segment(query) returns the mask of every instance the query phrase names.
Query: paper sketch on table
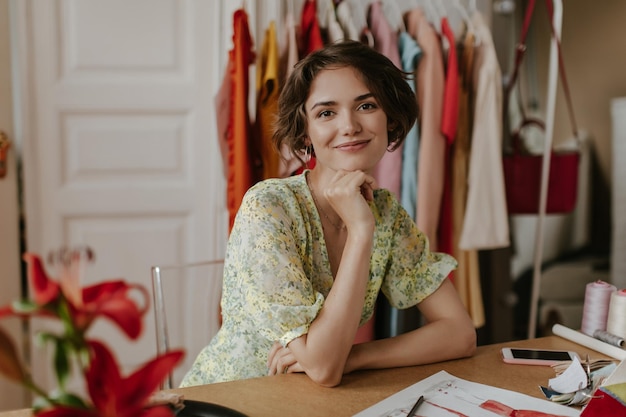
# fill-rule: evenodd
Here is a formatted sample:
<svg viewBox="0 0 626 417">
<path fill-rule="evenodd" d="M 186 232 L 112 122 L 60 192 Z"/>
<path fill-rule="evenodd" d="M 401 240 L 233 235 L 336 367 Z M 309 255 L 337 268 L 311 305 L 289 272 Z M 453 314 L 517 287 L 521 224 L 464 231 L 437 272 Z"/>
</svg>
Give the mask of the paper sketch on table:
<svg viewBox="0 0 626 417">
<path fill-rule="evenodd" d="M 441 371 L 403 390 L 360 412 L 352 417 L 405 417 L 419 396 L 424 394 L 425 400 L 417 411 L 416 417 L 487 417 L 510 416 L 516 410 L 524 410 L 524 416 L 535 417 L 580 417 L 580 410 L 553 403 L 549 401 L 508 390 L 468 381 L 458 378 L 444 371 Z"/>
</svg>

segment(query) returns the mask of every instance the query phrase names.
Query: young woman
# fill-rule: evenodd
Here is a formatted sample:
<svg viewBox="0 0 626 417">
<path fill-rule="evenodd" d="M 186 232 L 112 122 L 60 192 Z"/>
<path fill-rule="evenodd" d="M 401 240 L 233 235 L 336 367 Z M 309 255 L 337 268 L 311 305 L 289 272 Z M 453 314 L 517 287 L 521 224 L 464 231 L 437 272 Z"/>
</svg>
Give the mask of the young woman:
<svg viewBox="0 0 626 417">
<path fill-rule="evenodd" d="M 424 364 L 472 355 L 476 346 L 475 329 L 451 282 L 446 277 L 457 265 L 451 256 L 431 252 L 426 238 L 391 193 L 378 187 L 371 173 L 384 154 L 398 146 L 416 120 L 416 99 L 402 72 L 390 60 L 359 42 L 345 41 L 328 46 L 298 63 L 282 90 L 274 139 L 278 149 L 286 142 L 295 154 L 306 160 L 315 154 L 315 167 L 291 178 L 265 180 L 251 188 L 244 198 L 229 239 L 226 258 L 222 304 L 223 324 L 218 334 L 200 354 L 183 382 L 183 386 L 301 371 L 322 386 L 340 385 L 343 374 L 362 369 L 386 368 Z M 358 327 L 370 319 L 380 290 L 397 309 L 417 306 L 427 323 L 418 329 L 392 338 L 353 344 Z"/>
</svg>

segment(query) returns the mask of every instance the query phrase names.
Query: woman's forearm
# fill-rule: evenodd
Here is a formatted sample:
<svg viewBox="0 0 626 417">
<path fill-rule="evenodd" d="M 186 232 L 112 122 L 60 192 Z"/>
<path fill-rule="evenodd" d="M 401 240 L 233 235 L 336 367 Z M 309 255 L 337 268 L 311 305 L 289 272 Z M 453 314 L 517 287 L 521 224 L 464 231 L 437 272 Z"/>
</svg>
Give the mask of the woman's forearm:
<svg viewBox="0 0 626 417">
<path fill-rule="evenodd" d="M 377 369 L 419 365 L 470 356 L 474 353 L 476 345 L 476 336 L 473 326 L 469 327 L 464 323 L 459 323 L 453 319 L 447 319 L 428 324 L 415 330 L 390 338 L 354 345 L 346 363 L 345 372 L 347 373 L 361 369 Z"/>
<path fill-rule="evenodd" d="M 395 337 L 362 344 L 354 346 L 346 363 L 345 371 L 350 372 L 357 369 L 375 369 L 402 366 L 411 366 L 469 356 L 474 353 L 476 346 L 476 333 L 472 320 L 461 302 L 453 285 L 449 280 L 445 279 L 438 289 L 421 302 L 418 306 L 427 324 L 417 329 Z"/>
<path fill-rule="evenodd" d="M 366 289 L 369 276 L 369 266 L 372 244 L 371 234 L 367 235 L 349 234 L 344 249 L 339 267 L 332 287 L 317 318 L 313 321 L 307 334 L 291 342 L 289 346 L 294 353 L 300 365 L 311 378 L 323 385 L 333 386 L 339 383 L 359 324 L 364 303 Z"/>
</svg>

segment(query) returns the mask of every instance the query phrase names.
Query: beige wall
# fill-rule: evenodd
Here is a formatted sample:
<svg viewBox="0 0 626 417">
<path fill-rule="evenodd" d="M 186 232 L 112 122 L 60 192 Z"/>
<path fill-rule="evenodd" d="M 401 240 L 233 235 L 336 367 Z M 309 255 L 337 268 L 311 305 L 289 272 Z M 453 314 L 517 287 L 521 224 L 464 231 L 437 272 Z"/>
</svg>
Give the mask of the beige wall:
<svg viewBox="0 0 626 417">
<path fill-rule="evenodd" d="M 9 154 L 7 177 L 0 179 L 0 285 L 0 305 L 5 305 L 20 297 L 19 232 L 18 195 L 17 186 L 16 153 L 14 145 Z M 14 138 L 12 116 L 12 95 L 10 61 L 9 14 L 9 0 L 0 0 L 0 130 L 4 131 L 13 142 Z M 27 399 L 21 387 L 0 375 L 0 410 L 20 408 L 27 405 Z M 7 319 L 0 322 L 3 329 L 8 330 L 21 347 L 19 323 L 14 319 Z"/>
<path fill-rule="evenodd" d="M 622 0 L 604 0 L 600 2 L 592 2 L 585 0 L 567 0 L 564 5 L 564 15 L 562 36 L 564 58 L 573 97 L 576 117 L 581 128 L 588 130 L 594 137 L 594 142 L 600 164 L 600 173 L 611 185 L 611 132 L 610 103 L 612 98 L 626 96 L 626 26 L 623 21 L 626 16 L 626 2 Z M 556 137 L 563 137 L 569 133 L 565 103 L 561 94 L 559 104 Z"/>
<path fill-rule="evenodd" d="M 592 225 L 591 236 L 593 248 L 600 252 L 609 250 L 611 223 L 610 206 L 610 190 L 612 186 L 611 165 L 611 144 L 612 138 L 610 105 L 613 98 L 626 96 L 626 26 L 623 21 L 626 16 L 626 0 L 603 0 L 599 3 L 586 0 L 565 0 L 563 4 L 562 46 L 567 76 L 571 90 L 575 113 L 579 129 L 587 131 L 591 134 L 596 163 L 592 180 Z M 542 0 L 536 2 L 537 12 L 535 30 L 537 49 L 536 55 L 539 81 L 539 92 L 545 102 L 546 81 L 547 73 L 550 35 L 545 5 Z M 556 143 L 572 136 L 563 90 L 559 87 L 557 103 L 554 139 Z M 522 14 L 522 6 L 518 6 Z"/>
<path fill-rule="evenodd" d="M 563 38 L 565 42 L 564 49 L 572 85 L 575 85 L 575 109 L 579 125 L 593 134 L 599 168 L 598 175 L 594 181 L 594 213 L 592 234 L 593 242 L 598 249 L 609 248 L 611 239 L 611 187 L 618 185 L 612 177 L 612 148 L 611 144 L 612 138 L 610 107 L 613 98 L 626 96 L 626 27 L 623 22 L 626 15 L 626 2 L 622 0 L 603 0 L 599 3 L 582 0 L 566 0 Z M 565 115 L 562 111 L 558 118 L 560 131 L 564 131 Z M 626 186 L 621 180 L 622 186 Z"/>
</svg>

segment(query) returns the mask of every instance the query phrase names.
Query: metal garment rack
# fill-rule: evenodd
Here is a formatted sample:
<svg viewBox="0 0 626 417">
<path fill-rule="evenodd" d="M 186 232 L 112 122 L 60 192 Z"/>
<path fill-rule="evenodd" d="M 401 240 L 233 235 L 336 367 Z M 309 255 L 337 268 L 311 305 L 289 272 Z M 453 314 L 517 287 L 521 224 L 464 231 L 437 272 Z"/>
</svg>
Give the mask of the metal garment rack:
<svg viewBox="0 0 626 417">
<path fill-rule="evenodd" d="M 542 272 L 541 268 L 544 238 L 544 222 L 546 214 L 547 197 L 550 166 L 550 153 L 552 148 L 555 119 L 555 113 L 559 68 L 558 48 L 556 36 L 561 37 L 563 10 L 562 0 L 553 0 L 553 15 L 554 35 L 551 39 L 549 62 L 547 96 L 546 107 L 544 151 L 543 152 L 539 209 L 535 235 L 535 245 L 533 275 L 528 328 L 528 339 L 536 338 L 536 329 L 538 313 L 539 293 Z"/>
</svg>

